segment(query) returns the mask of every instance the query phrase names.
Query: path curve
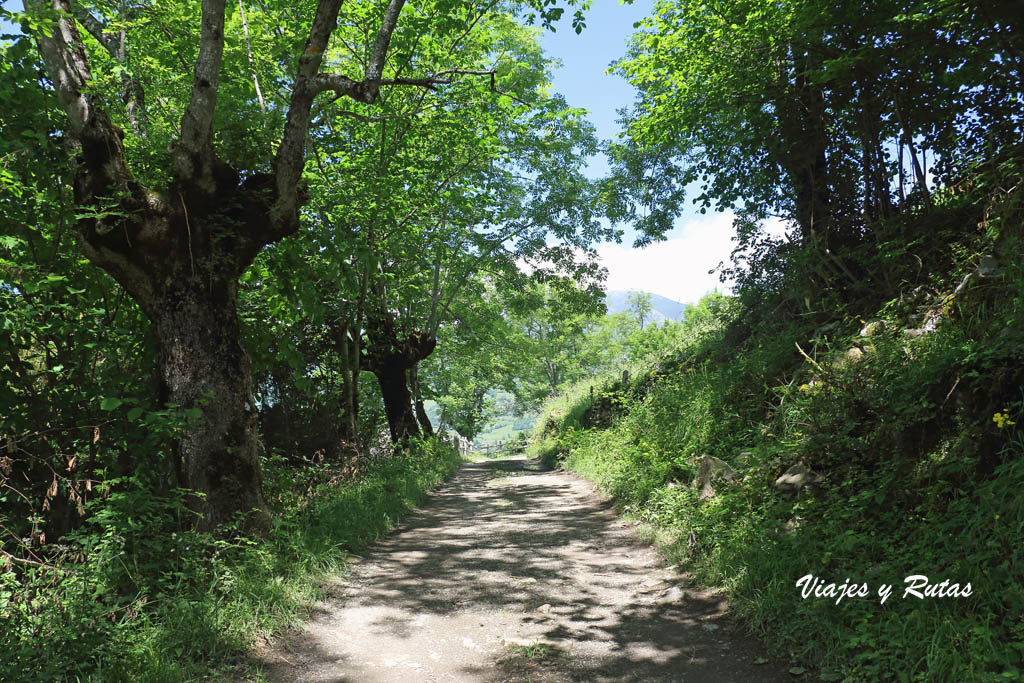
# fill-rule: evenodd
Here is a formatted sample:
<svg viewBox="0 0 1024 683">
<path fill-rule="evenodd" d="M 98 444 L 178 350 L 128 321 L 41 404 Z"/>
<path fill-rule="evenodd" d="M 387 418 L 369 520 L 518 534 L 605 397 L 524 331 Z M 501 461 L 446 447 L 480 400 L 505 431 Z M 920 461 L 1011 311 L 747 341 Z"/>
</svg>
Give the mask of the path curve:
<svg viewBox="0 0 1024 683">
<path fill-rule="evenodd" d="M 373 546 L 329 592 L 304 628 L 289 635 L 262 656 L 264 672 L 271 681 L 379 683 L 413 682 L 649 682 L 704 681 L 736 683 L 793 680 L 756 640 L 744 635 L 729 616 L 722 596 L 692 587 L 680 573 L 663 566 L 653 549 L 639 542 L 632 526 L 616 517 L 610 505 L 584 481 L 566 473 L 543 471 L 523 459 L 465 464 L 455 478 L 439 489 L 391 535 Z"/>
</svg>

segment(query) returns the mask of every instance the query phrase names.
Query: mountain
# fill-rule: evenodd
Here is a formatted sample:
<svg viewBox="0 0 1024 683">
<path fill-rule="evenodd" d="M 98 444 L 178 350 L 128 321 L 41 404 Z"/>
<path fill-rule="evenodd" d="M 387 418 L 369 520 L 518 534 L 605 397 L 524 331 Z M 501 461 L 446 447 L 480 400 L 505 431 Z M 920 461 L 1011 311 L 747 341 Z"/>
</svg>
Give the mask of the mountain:
<svg viewBox="0 0 1024 683">
<path fill-rule="evenodd" d="M 653 322 L 659 323 L 666 319 L 673 320 L 682 320 L 686 305 L 657 294 L 648 293 L 651 298 L 651 303 L 654 311 Z M 619 313 L 629 310 L 628 298 L 631 292 L 620 290 L 607 291 L 605 300 L 609 314 Z"/>
</svg>

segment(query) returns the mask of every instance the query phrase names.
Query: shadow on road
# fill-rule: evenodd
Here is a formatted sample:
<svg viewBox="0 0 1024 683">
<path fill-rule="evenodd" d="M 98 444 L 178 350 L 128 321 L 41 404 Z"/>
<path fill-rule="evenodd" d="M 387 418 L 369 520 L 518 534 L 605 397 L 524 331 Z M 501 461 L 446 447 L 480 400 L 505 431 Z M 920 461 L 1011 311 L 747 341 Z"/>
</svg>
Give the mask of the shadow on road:
<svg viewBox="0 0 1024 683">
<path fill-rule="evenodd" d="M 565 474 L 524 469 L 525 459 L 465 464 L 457 478 L 439 490 L 393 534 L 369 550 L 317 620 L 329 622 L 352 605 L 381 607 L 381 612 L 360 626 L 368 646 L 432 654 L 441 634 L 424 633 L 424 624 L 460 631 L 464 648 L 439 646 L 447 661 L 466 653 L 465 661 L 448 661 L 422 669 L 399 653 L 382 653 L 384 668 L 410 666 L 408 680 L 517 681 L 759 681 L 788 680 L 776 663 L 754 664 L 765 656 L 759 644 L 740 633 L 726 616 L 726 605 L 718 596 L 694 589 L 659 564 L 655 556 L 588 486 Z M 379 679 L 367 670 L 347 672 L 342 644 L 332 639 L 306 638 L 291 659 L 302 657 L 303 677 L 294 669 L 269 668 L 272 680 L 362 681 Z M 477 615 L 491 643 L 486 648 L 471 637 Z M 509 639 L 495 638 L 494 614 L 503 619 Z"/>
</svg>

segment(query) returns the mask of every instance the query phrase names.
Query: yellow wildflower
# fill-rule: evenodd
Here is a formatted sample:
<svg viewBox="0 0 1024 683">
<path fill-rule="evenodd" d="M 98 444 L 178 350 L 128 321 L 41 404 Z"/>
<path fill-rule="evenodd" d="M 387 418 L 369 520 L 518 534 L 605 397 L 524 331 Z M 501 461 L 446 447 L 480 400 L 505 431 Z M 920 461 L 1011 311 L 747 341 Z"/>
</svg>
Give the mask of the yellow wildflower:
<svg viewBox="0 0 1024 683">
<path fill-rule="evenodd" d="M 1003 411 L 997 411 L 993 416 L 992 420 L 996 424 L 997 428 L 1002 429 L 1007 425 L 1012 426 L 1016 424 L 1016 422 L 1010 419 L 1008 410 L 1004 409 Z"/>
</svg>

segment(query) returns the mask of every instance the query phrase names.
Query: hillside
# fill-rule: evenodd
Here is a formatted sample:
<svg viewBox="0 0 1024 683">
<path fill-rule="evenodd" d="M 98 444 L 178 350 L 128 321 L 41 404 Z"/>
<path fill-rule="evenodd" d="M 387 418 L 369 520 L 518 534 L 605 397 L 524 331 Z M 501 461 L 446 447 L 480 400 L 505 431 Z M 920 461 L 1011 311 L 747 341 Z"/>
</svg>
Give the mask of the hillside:
<svg viewBox="0 0 1024 683">
<path fill-rule="evenodd" d="M 624 510 L 640 521 L 666 557 L 696 574 L 703 583 L 725 587 L 737 611 L 779 656 L 788 656 L 798 671 L 817 670 L 822 680 L 889 680 L 888 673 L 899 672 L 903 681 L 1016 680 L 1024 647 L 1024 560 L 1019 540 L 1024 516 L 1024 444 L 1019 427 L 1024 399 L 1024 267 L 1018 257 L 1022 232 L 1016 208 L 1001 217 L 999 233 L 961 228 L 986 222 L 961 196 L 900 227 L 910 233 L 928 234 L 935 222 L 949 226 L 939 237 L 954 249 L 930 252 L 928 276 L 867 256 L 857 271 L 874 274 L 875 292 L 867 284 L 808 313 L 796 271 L 778 274 L 786 285 L 769 289 L 762 279 L 742 287 L 736 297 L 705 300 L 687 314 L 678 348 L 624 383 L 615 374 L 584 383 L 546 404 L 531 453 L 592 480 Z M 854 583 L 860 597 L 841 592 Z"/>
<path fill-rule="evenodd" d="M 493 389 L 486 392 L 487 399 L 493 402 L 492 415 L 472 441 L 477 447 L 499 442 L 513 440 L 522 433 L 532 431 L 536 423 L 538 415 L 534 413 L 529 413 L 522 415 L 515 415 L 514 396 L 506 391 Z M 432 424 L 441 426 L 440 409 L 436 402 L 428 400 L 425 404 L 427 415 Z"/>
</svg>

